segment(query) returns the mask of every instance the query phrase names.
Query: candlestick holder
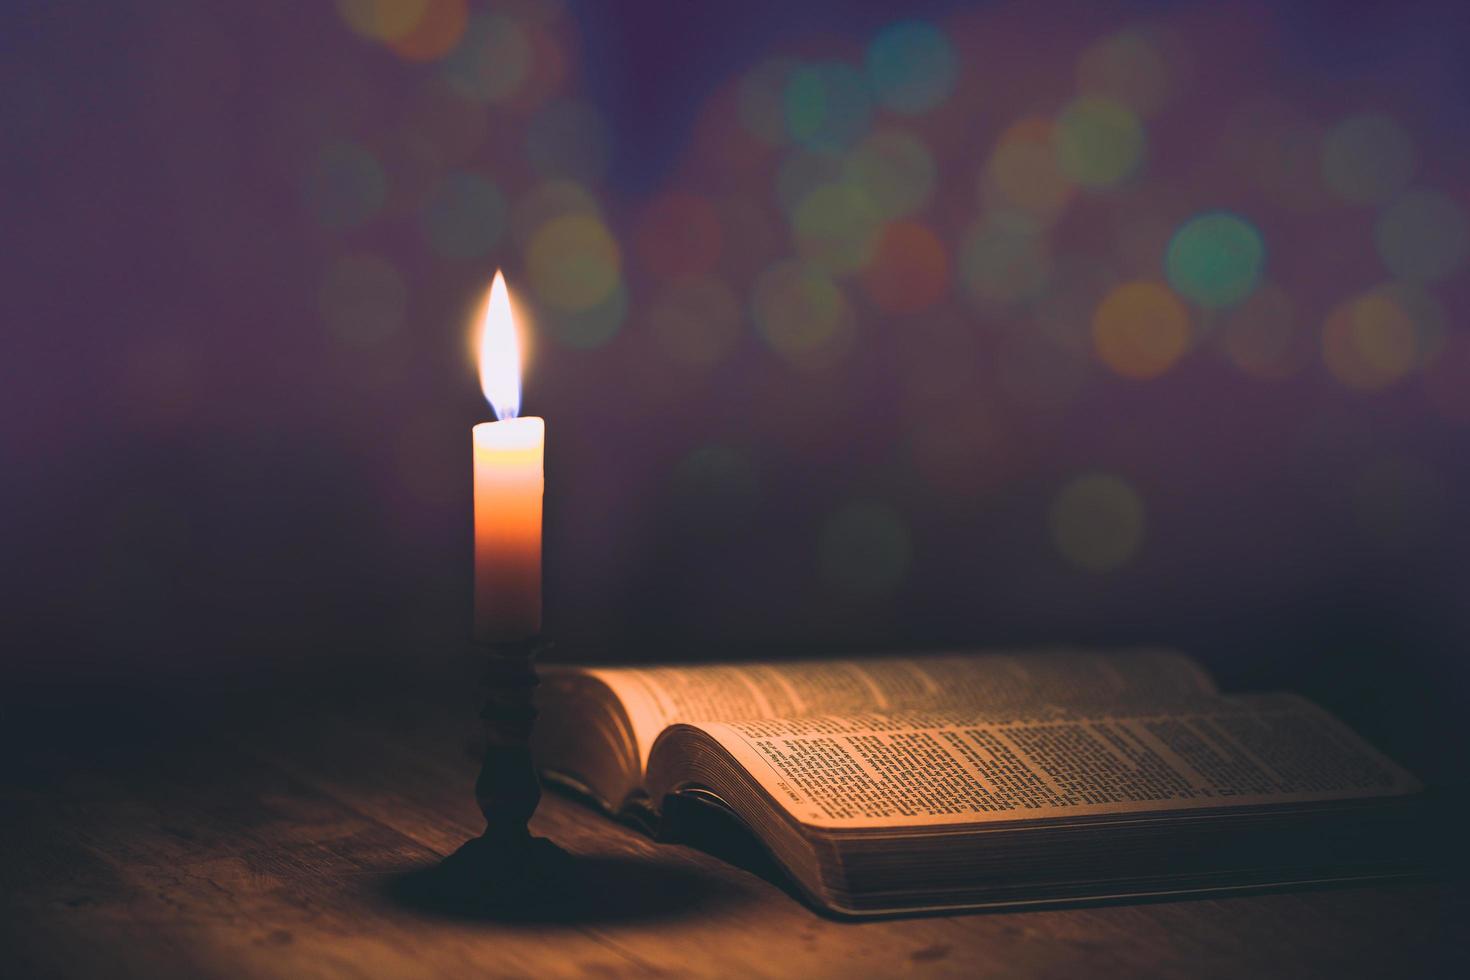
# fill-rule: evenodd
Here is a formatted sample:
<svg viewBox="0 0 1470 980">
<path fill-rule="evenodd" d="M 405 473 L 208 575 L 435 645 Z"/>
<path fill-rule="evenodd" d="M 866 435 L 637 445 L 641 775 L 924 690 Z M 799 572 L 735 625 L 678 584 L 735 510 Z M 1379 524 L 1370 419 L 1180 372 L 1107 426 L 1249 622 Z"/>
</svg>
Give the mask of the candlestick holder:
<svg viewBox="0 0 1470 980">
<path fill-rule="evenodd" d="M 547 644 L 538 636 L 524 640 L 488 644 L 487 666 L 482 683 L 487 692 L 480 716 L 485 724 L 486 748 L 475 787 L 475 797 L 487 823 L 481 835 L 465 843 L 439 865 L 437 877 L 445 897 L 476 905 L 519 909 L 558 892 L 568 855 L 549 840 L 531 835 L 528 824 L 541 798 L 541 786 L 529 746 L 537 712 L 533 697 L 539 681 L 534 658 Z"/>
</svg>

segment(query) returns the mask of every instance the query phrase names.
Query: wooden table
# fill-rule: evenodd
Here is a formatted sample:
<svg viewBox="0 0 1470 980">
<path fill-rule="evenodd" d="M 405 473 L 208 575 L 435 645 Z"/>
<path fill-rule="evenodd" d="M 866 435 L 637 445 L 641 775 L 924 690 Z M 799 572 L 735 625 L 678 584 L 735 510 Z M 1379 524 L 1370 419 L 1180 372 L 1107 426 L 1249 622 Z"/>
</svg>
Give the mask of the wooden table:
<svg viewBox="0 0 1470 980">
<path fill-rule="evenodd" d="M 1182 901 L 850 923 L 816 915 L 776 883 L 689 848 L 655 843 L 564 797 L 547 795 L 534 827 L 587 860 L 587 899 L 558 920 L 509 923 L 444 916 L 398 897 L 402 873 L 431 864 L 479 829 L 470 789 L 476 765 L 463 744 L 473 710 L 395 698 L 326 705 L 256 706 L 249 725 L 231 717 L 159 724 L 139 735 L 140 720 L 93 727 L 73 740 L 36 737 L 0 791 L 0 975 L 8 977 L 362 977 L 569 976 L 856 977 L 902 975 L 983 977 L 1428 976 L 1470 975 L 1463 889 L 1443 881 Z"/>
</svg>

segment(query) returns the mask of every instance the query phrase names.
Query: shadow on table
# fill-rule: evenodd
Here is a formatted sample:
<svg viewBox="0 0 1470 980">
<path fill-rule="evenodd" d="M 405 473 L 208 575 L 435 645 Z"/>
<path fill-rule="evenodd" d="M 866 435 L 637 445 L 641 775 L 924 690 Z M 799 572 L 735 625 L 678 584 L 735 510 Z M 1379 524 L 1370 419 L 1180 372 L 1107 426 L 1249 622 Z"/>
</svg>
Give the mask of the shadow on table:
<svg viewBox="0 0 1470 980">
<path fill-rule="evenodd" d="M 464 921 L 582 924 L 641 921 L 665 921 L 715 913 L 752 898 L 749 892 L 706 871 L 643 858 L 563 854 L 551 868 L 526 870 L 485 882 L 483 886 L 469 891 L 453 881 L 447 881 L 441 865 L 426 866 L 391 876 L 382 884 L 385 897 L 395 905 L 426 916 Z"/>
<path fill-rule="evenodd" d="M 480 870 L 477 884 L 466 890 L 464 876 L 445 875 L 446 865 L 431 865 L 394 875 L 384 885 L 385 896 L 396 905 L 427 915 L 471 921 L 582 923 L 670 919 L 703 914 L 761 898 L 748 886 L 688 863 L 628 856 L 569 854 L 542 841 L 554 855 L 509 872 Z M 811 907 L 793 881 L 754 834 L 726 808 L 690 795 L 667 798 L 658 843 L 691 847 L 773 884 L 796 902 Z M 562 795 L 579 800 L 578 794 L 555 787 Z"/>
</svg>

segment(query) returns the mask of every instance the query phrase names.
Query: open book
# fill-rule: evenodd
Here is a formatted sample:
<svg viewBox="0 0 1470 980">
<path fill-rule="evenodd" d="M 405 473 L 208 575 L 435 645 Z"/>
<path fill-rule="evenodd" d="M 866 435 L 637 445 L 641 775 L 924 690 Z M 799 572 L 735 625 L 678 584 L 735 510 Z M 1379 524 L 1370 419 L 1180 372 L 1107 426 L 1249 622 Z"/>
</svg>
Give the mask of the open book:
<svg viewBox="0 0 1470 980">
<path fill-rule="evenodd" d="M 1141 650 L 1110 653 L 1072 651 L 914 656 L 838 661 L 648 667 L 547 667 L 535 748 L 546 776 L 589 797 L 608 811 L 658 829 L 668 800 L 686 796 L 731 812 L 753 832 L 811 900 L 830 911 L 855 915 L 1174 893 L 1381 875 L 1397 867 L 1384 845 L 1403 838 L 1419 783 L 1320 708 L 1289 694 L 1223 695 L 1200 664 L 1174 652 Z"/>
</svg>

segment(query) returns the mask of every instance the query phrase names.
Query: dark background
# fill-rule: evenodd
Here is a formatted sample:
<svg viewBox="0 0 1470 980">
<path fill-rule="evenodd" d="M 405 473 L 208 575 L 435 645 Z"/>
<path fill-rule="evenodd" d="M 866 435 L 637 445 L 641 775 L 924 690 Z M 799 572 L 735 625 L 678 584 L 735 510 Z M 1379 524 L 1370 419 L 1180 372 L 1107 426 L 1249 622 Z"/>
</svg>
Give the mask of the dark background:
<svg viewBox="0 0 1470 980">
<path fill-rule="evenodd" d="M 546 583 L 548 629 L 564 658 L 665 659 L 926 647 L 1164 643 L 1198 654 L 1233 686 L 1287 686 L 1319 698 L 1424 772 L 1453 777 L 1470 633 L 1466 437 L 1470 430 L 1470 284 L 1466 277 L 1470 94 L 1462 5 L 743 3 L 260 2 L 7 3 L 0 14 L 4 353 L 0 361 L 0 609 L 6 689 L 58 706 L 128 695 L 197 705 L 231 692 L 347 684 L 462 685 L 470 676 L 470 426 L 489 417 L 470 360 L 471 311 L 502 266 L 535 334 L 524 407 L 547 420 Z M 1171 270 L 1171 246 L 1193 218 L 1223 212 L 1230 224 Z"/>
</svg>

